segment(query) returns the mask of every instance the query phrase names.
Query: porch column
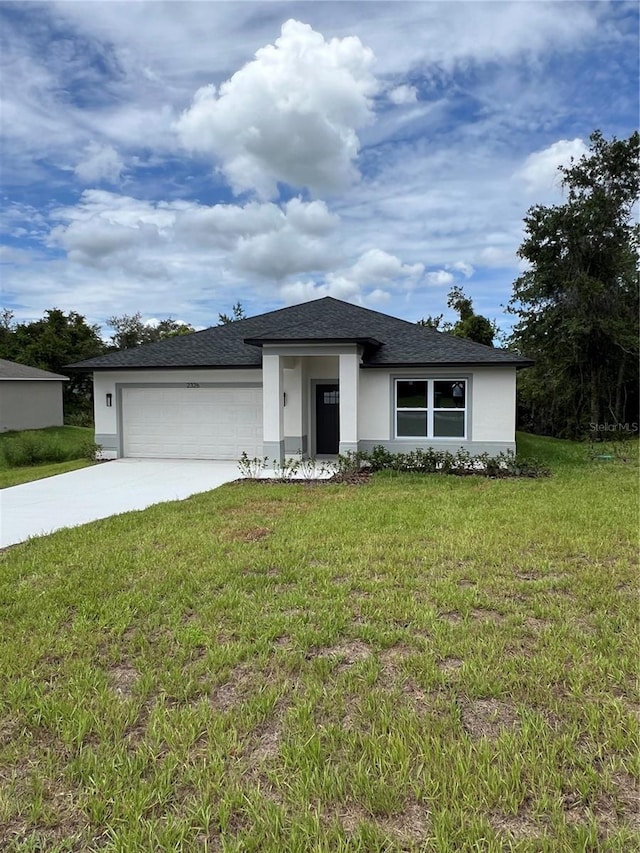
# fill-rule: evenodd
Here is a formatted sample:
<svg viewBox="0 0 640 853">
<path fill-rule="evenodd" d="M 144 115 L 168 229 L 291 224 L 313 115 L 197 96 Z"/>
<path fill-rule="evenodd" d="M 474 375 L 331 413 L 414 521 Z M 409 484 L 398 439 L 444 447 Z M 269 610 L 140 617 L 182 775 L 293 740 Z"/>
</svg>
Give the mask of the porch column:
<svg viewBox="0 0 640 853">
<path fill-rule="evenodd" d="M 358 451 L 358 405 L 360 357 L 358 351 L 347 354 L 340 354 L 339 359 L 339 389 L 340 393 L 339 414 L 340 431 L 339 438 L 339 452 L 343 454 L 349 451 Z"/>
<path fill-rule="evenodd" d="M 280 462 L 284 462 L 284 421 L 283 400 L 284 388 L 282 360 L 279 355 L 267 354 L 263 352 L 262 366 L 263 380 L 263 454 L 271 460 L 275 459 Z"/>
</svg>

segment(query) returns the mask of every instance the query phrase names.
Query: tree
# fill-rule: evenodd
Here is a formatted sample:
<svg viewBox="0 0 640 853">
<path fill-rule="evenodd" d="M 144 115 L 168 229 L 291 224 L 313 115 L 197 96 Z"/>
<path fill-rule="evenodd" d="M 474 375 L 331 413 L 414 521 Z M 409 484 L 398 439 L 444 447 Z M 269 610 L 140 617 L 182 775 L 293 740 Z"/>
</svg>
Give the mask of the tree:
<svg viewBox="0 0 640 853">
<path fill-rule="evenodd" d="M 0 313 L 0 357 L 30 366 L 70 376 L 70 381 L 64 384 L 64 396 L 67 411 L 88 408 L 91 396 L 92 384 L 89 376 L 65 372 L 66 365 L 102 354 L 106 350 L 98 326 L 87 324 L 85 317 L 73 311 L 66 314 L 59 309 L 54 308 L 44 312 L 42 319 L 27 323 L 14 323 L 12 311 L 5 309 Z"/>
<path fill-rule="evenodd" d="M 497 325 L 483 316 L 474 313 L 472 300 L 467 297 L 459 286 L 455 286 L 449 293 L 447 303 L 448 307 L 454 309 L 459 315 L 459 319 L 454 323 L 443 321 L 443 315 L 429 316 L 418 321 L 418 324 L 446 333 L 451 333 L 459 337 L 469 339 L 489 346 L 493 346 L 493 340 L 499 331 Z"/>
<path fill-rule="evenodd" d="M 155 326 L 143 322 L 141 312 L 131 315 L 113 316 L 107 321 L 107 325 L 115 330 L 111 338 L 112 347 L 119 350 L 135 347 L 143 344 L 155 342 L 180 335 L 190 334 L 195 331 L 192 326 L 169 318 L 159 321 Z"/>
<path fill-rule="evenodd" d="M 218 325 L 224 325 L 248 318 L 244 311 L 242 304 L 238 301 L 232 308 L 232 315 L 230 316 L 225 313 L 219 313 L 219 321 Z"/>
<path fill-rule="evenodd" d="M 519 403 L 530 429 L 557 435 L 577 436 L 609 419 L 618 424 L 638 422 L 638 243 L 638 227 L 633 221 L 633 209 L 639 195 L 638 160 L 640 136 L 636 131 L 628 139 L 607 141 L 598 130 L 591 135 L 589 152 L 566 167 L 559 167 L 567 199 L 562 205 L 531 207 L 524 220 L 526 234 L 518 254 L 529 263 L 529 269 L 516 280 L 508 310 L 519 318 L 508 344 L 537 363 L 522 380 Z"/>
</svg>

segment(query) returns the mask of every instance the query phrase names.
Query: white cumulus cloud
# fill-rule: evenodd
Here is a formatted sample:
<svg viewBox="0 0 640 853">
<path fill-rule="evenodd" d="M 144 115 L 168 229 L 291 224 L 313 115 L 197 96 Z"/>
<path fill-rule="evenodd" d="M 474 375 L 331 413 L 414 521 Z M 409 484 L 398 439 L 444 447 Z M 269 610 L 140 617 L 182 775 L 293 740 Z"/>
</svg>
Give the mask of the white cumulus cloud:
<svg viewBox="0 0 640 853">
<path fill-rule="evenodd" d="M 113 264 L 140 274 L 160 273 L 169 276 L 182 256 L 191 253 L 217 258 L 236 270 L 271 279 L 282 279 L 289 275 L 328 269 L 336 263 L 336 250 L 328 239 L 339 224 L 339 218 L 330 212 L 323 201 L 304 202 L 296 197 L 281 206 L 271 203 L 250 202 L 243 206 L 222 204 L 207 206 L 192 201 L 150 202 L 102 190 L 91 189 L 84 192 L 78 205 L 59 209 L 53 213 L 57 223 L 50 231 L 48 244 L 65 248 L 70 261 L 101 269 Z"/>
<path fill-rule="evenodd" d="M 329 272 L 320 281 L 297 281 L 284 284 L 280 289 L 280 294 L 289 305 L 328 296 L 359 303 L 369 302 L 373 304 L 385 301 L 391 296 L 385 288 L 407 291 L 414 287 L 424 273 L 424 267 L 421 263 L 413 264 L 405 264 L 397 257 L 380 249 L 371 249 L 366 251 L 349 266 Z"/>
<path fill-rule="evenodd" d="M 357 130 L 372 120 L 371 98 L 379 88 L 371 71 L 373 54 L 356 36 L 327 40 L 308 25 L 294 20 L 283 23 L 280 39 L 256 51 L 254 60 L 246 64 L 218 88 L 212 85 L 198 89 L 189 108 L 174 125 L 185 148 L 219 162 L 235 193 L 254 189 L 263 199 L 276 195 L 278 182 L 322 192 L 335 191 L 349 185 L 358 175 L 355 162 L 359 149 Z"/>
<path fill-rule="evenodd" d="M 543 150 L 535 152 L 528 156 L 518 175 L 526 184 L 529 190 L 535 192 L 546 192 L 560 187 L 561 177 L 557 167 L 569 165 L 572 157 L 577 160 L 587 153 L 588 149 L 581 137 L 570 140 L 562 139 L 552 144 Z"/>
</svg>

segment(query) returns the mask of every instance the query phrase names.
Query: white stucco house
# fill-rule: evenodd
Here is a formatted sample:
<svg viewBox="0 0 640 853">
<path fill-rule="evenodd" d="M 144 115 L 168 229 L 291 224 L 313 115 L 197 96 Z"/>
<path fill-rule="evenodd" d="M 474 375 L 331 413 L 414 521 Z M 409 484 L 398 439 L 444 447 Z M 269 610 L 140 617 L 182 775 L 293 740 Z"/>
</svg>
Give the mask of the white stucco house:
<svg viewBox="0 0 640 853">
<path fill-rule="evenodd" d="M 68 377 L 6 360 L 0 358 L 0 431 L 37 429 L 63 425 L 63 382 L 68 381 Z"/>
<path fill-rule="evenodd" d="M 105 355 L 70 366 L 71 370 L 93 371 L 96 439 L 104 458 L 131 457 L 221 459 L 238 459 L 241 454 L 282 460 L 285 455 L 329 455 L 381 445 L 395 452 L 428 447 L 493 454 L 515 448 L 516 370 L 532 363 L 514 354 L 450 335 L 328 297 L 199 332 Z"/>
</svg>

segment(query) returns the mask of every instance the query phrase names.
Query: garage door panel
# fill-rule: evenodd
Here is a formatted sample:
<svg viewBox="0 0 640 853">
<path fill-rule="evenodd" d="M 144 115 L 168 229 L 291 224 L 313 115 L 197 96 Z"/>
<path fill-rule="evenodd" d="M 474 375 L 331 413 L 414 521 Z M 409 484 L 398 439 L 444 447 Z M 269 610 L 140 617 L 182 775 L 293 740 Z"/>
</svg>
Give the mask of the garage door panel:
<svg viewBox="0 0 640 853">
<path fill-rule="evenodd" d="M 262 388 L 200 388 L 196 389 L 174 388 L 124 388 L 122 395 L 122 419 L 124 439 L 124 455 L 145 458 L 193 458 L 238 459 L 244 450 L 251 456 L 262 455 Z"/>
</svg>

